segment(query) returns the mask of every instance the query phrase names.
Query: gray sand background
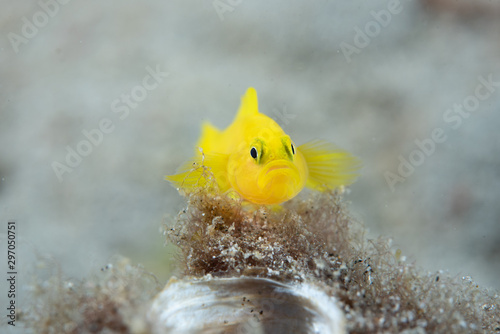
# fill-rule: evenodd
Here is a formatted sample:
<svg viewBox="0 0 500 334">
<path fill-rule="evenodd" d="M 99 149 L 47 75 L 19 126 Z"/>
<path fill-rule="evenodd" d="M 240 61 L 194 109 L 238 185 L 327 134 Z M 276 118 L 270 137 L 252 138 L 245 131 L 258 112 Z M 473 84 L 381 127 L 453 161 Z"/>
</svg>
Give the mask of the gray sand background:
<svg viewBox="0 0 500 334">
<path fill-rule="evenodd" d="M 223 128 L 231 122 L 246 88 L 254 85 L 259 95 L 260 111 L 276 119 L 298 145 L 314 138 L 328 139 L 363 159 L 361 176 L 347 195 L 353 214 L 370 229 L 370 237 L 391 236 L 396 249 L 427 271 L 446 270 L 450 276 L 471 276 L 480 286 L 500 288 L 500 83 L 488 90 L 481 86 L 479 77 L 500 82 L 500 4 L 489 1 L 415 1 L 332 1 L 71 1 L 65 3 L 61 0 L 49 15 L 37 1 L 2 1 L 0 51 L 0 193 L 1 248 L 0 267 L 6 273 L 6 224 L 9 219 L 17 222 L 18 289 L 20 306 L 30 290 L 25 287 L 47 257 L 69 277 L 80 279 L 93 274 L 112 260 L 116 253 L 128 257 L 165 281 L 171 274 L 174 250 L 164 246 L 159 229 L 163 220 L 174 217 L 184 204 L 177 191 L 162 179 L 191 155 L 203 119 Z M 68 148 L 88 150 L 86 155 L 59 179 L 53 169 L 54 161 L 67 165 Z M 385 172 L 397 173 L 401 158 L 415 161 L 414 170 L 391 189 Z M 108 131 L 88 149 L 84 133 L 98 128 L 104 122 Z M 441 140 L 427 155 L 420 152 L 415 140 L 428 142 L 436 130 Z M 471 114 L 466 118 L 447 110 L 467 101 Z M 376 13 L 393 11 L 389 20 L 377 24 Z M 147 79 L 148 90 L 143 88 L 148 71 L 160 71 L 156 81 Z M 126 107 L 121 94 L 133 94 L 139 98 Z M 7 304 L 5 280 L 0 285 L 0 303 Z M 347 44 L 358 49 L 347 58 L 344 53 Z M 354 38 L 367 28 L 372 36 Z M 37 22 L 37 32 L 24 27 Z M 477 88 L 483 99 L 474 99 Z"/>
</svg>

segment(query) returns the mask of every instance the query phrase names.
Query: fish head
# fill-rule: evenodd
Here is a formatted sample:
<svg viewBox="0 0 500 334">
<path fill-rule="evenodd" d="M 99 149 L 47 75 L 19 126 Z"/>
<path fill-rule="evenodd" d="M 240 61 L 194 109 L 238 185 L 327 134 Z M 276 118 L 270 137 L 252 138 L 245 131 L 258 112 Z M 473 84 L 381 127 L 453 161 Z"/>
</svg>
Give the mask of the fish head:
<svg viewBox="0 0 500 334">
<path fill-rule="evenodd" d="M 305 160 L 293 143 L 288 135 L 278 135 L 273 137 L 256 137 L 244 145 L 231 157 L 228 167 L 229 178 L 232 186 L 242 197 L 249 201 L 260 204 L 279 204 L 296 196 L 305 186 L 307 171 Z"/>
</svg>

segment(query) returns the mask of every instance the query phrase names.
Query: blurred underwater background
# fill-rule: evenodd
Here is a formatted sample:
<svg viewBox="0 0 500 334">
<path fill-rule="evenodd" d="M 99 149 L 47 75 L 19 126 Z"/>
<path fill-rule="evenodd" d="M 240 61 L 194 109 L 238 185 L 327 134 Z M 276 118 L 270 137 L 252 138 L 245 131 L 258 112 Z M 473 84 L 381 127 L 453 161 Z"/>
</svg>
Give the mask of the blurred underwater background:
<svg viewBox="0 0 500 334">
<path fill-rule="evenodd" d="M 51 0 L 10 2 L 4 0 L 0 17 L 2 37 L 0 41 L 0 209 L 2 248 L 6 239 L 7 220 L 17 223 L 18 288 L 29 283 L 41 258 L 52 258 L 69 277 L 81 278 L 106 265 L 117 253 L 129 258 L 165 281 L 174 273 L 175 249 L 165 245 L 159 228 L 164 220 L 172 219 L 186 202 L 164 178 L 192 155 L 202 121 L 208 120 L 222 129 L 231 123 L 245 90 L 252 85 L 259 94 L 260 111 L 274 118 L 298 145 L 315 138 L 328 139 L 363 160 L 361 175 L 344 197 L 351 202 L 351 213 L 366 225 L 371 237 L 392 236 L 394 248 L 427 271 L 445 270 L 451 276 L 470 276 L 483 287 L 500 288 L 500 42 L 500 3 L 492 1 L 403 0 L 375 1 L 285 1 L 106 1 Z M 19 304 L 29 292 L 20 290 Z M 8 302 L 3 293 L 0 302 Z"/>
</svg>

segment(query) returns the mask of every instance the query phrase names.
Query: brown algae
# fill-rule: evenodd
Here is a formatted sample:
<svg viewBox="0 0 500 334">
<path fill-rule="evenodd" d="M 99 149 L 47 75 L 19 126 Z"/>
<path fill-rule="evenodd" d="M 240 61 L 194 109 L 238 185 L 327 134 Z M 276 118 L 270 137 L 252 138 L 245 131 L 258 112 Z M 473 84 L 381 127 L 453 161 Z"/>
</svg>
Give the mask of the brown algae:
<svg viewBox="0 0 500 334">
<path fill-rule="evenodd" d="M 340 195 L 334 192 L 314 193 L 308 198 L 296 198 L 286 203 L 281 209 L 261 207 L 247 207 L 238 200 L 208 192 L 196 192 L 187 196 L 188 205 L 172 223 L 165 225 L 166 238 L 179 247 L 178 261 L 183 273 L 181 278 L 172 280 L 161 293 L 158 284 L 151 275 L 131 265 L 114 265 L 111 273 L 100 273 L 99 277 L 78 282 L 58 279 L 36 284 L 31 310 L 23 310 L 21 322 L 36 332 L 43 333 L 141 333 L 162 332 L 161 323 L 156 322 L 154 304 L 170 286 L 177 284 L 176 294 L 190 293 L 180 288 L 205 284 L 218 294 L 216 286 L 251 280 L 262 280 L 285 291 L 319 291 L 330 299 L 332 314 L 340 308 L 344 320 L 339 320 L 348 333 L 500 333 L 500 298 L 497 292 L 478 287 L 470 278 L 451 278 L 441 272 L 429 273 L 404 260 L 399 251 L 391 249 L 389 239 L 368 240 L 364 226 L 352 218 Z M 318 304 L 318 296 L 311 292 L 309 301 L 303 293 L 300 298 L 303 306 Z M 241 298 L 242 312 L 252 312 L 244 295 L 234 294 L 231 298 Z M 266 314 L 266 321 L 280 318 L 280 313 Z M 223 294 L 229 290 L 224 287 L 219 292 Z M 325 313 L 323 309 L 317 309 L 320 315 Z M 255 332 L 267 332 L 264 327 Z M 192 313 L 193 322 L 198 318 Z M 251 293 L 258 294 L 259 288 Z"/>
</svg>

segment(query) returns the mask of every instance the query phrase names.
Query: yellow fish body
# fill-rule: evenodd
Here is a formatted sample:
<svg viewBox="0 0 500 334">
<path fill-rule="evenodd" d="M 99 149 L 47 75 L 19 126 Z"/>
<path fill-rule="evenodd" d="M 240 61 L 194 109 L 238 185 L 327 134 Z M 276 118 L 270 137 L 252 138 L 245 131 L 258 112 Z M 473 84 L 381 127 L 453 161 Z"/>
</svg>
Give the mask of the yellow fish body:
<svg viewBox="0 0 500 334">
<path fill-rule="evenodd" d="M 179 168 L 178 174 L 165 177 L 177 187 L 189 191 L 206 184 L 206 170 L 210 171 L 214 178 L 220 191 L 225 192 L 233 189 L 245 200 L 259 204 L 279 204 L 296 196 L 305 186 L 318 190 L 332 189 L 352 183 L 357 176 L 356 171 L 360 166 L 359 160 L 348 153 L 325 141 L 316 140 L 297 147 L 290 138 L 274 120 L 258 111 L 257 93 L 254 88 L 249 88 L 244 95 L 238 112 L 232 124 L 222 131 L 207 122 L 202 125 L 202 133 L 197 145 L 195 157 Z"/>
</svg>

